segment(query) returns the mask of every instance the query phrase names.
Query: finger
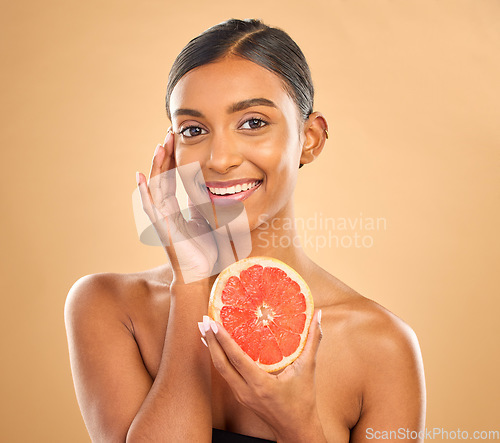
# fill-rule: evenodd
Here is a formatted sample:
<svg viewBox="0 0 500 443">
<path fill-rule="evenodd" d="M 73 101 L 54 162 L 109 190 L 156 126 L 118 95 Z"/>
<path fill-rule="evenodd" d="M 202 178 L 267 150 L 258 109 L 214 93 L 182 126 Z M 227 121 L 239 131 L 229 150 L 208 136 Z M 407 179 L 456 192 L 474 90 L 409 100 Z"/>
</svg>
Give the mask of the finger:
<svg viewBox="0 0 500 443">
<path fill-rule="evenodd" d="M 157 206 L 161 209 L 162 214 L 167 217 L 175 215 L 174 219 L 182 222 L 185 221 L 177 216 L 180 212 L 180 207 L 177 198 L 175 194 L 176 190 L 176 167 L 174 151 L 174 137 L 173 132 L 170 127 L 162 147 L 165 152 L 165 157 L 160 168 L 161 172 L 158 176 L 154 177 L 157 195 L 161 203 Z"/>
<path fill-rule="evenodd" d="M 322 339 L 321 316 L 321 309 L 315 311 L 309 328 L 307 340 L 304 349 L 302 353 L 297 360 L 298 366 L 302 366 L 311 369 L 315 368 L 317 352 L 319 348 L 320 343 Z"/>
<path fill-rule="evenodd" d="M 175 195 L 176 186 L 175 179 L 175 159 L 173 155 L 173 133 L 170 126 L 163 144 L 159 144 L 156 148 L 152 161 L 149 180 L 148 184 L 151 190 L 153 201 L 158 207 L 164 199 Z"/>
<path fill-rule="evenodd" d="M 174 135 L 172 130 L 170 126 L 167 135 L 164 141 L 163 147 L 165 151 L 165 157 L 161 167 L 160 185 L 163 192 L 163 195 L 167 198 L 171 196 L 175 196 L 176 188 L 176 179 L 175 175 L 176 165 L 174 151 Z"/>
<path fill-rule="evenodd" d="M 172 240 L 171 230 L 169 230 L 165 218 L 155 206 L 147 185 L 145 176 L 141 173 L 137 172 L 136 177 L 139 189 L 140 197 L 143 209 L 149 218 L 154 227 L 163 246 L 167 247 L 171 244 Z"/>
<path fill-rule="evenodd" d="M 164 147 L 160 144 L 158 144 L 155 150 L 151 165 L 151 167 L 148 182 L 148 186 L 150 190 L 154 204 L 159 207 L 163 199 L 160 180 L 161 180 L 161 173 L 162 165 L 164 161 L 166 156 L 166 152 Z"/>
<path fill-rule="evenodd" d="M 248 356 L 234 340 L 220 323 L 212 321 L 211 326 L 215 329 L 212 329 L 213 337 L 219 345 L 226 358 L 230 364 L 245 381 L 247 383 L 253 385 L 258 385 L 264 382 L 263 378 L 268 378 L 268 374 L 257 366 L 250 356 Z"/>
<path fill-rule="evenodd" d="M 138 184 L 144 184 L 146 190 L 149 197 L 150 203 L 154 205 L 153 200 L 147 181 L 147 180 L 144 174 L 137 172 L 136 175 L 138 186 L 140 185 Z"/>
<path fill-rule="evenodd" d="M 152 223 L 155 223 L 156 219 L 151 196 L 148 189 L 145 176 L 141 173 L 137 171 L 136 177 L 140 195 L 142 205 L 143 209 L 150 219 Z"/>
<path fill-rule="evenodd" d="M 180 221 L 180 218 L 176 216 L 181 211 L 175 193 L 176 184 L 175 181 L 175 161 L 173 158 L 173 134 L 169 127 L 169 131 L 163 145 L 158 145 L 155 151 L 151 166 L 150 175 L 147 187 L 152 203 L 155 214 L 154 220 L 158 221 L 166 217 L 168 218 L 168 224 L 172 234 L 178 230 L 176 226 L 172 226 L 172 220 Z"/>
<path fill-rule="evenodd" d="M 208 316 L 204 316 L 203 325 L 205 333 L 205 337 L 211 356 L 213 365 L 234 391 L 241 393 L 248 389 L 245 381 L 241 375 L 231 363 L 228 357 L 219 342 L 216 336 L 221 333 L 222 326 L 210 320 Z"/>
</svg>

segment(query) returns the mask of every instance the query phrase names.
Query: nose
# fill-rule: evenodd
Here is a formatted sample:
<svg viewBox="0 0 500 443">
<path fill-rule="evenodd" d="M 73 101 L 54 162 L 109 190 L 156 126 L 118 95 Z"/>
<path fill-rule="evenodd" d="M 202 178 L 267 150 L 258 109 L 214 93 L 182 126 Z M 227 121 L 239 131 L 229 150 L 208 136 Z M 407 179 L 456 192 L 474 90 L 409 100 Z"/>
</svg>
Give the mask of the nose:
<svg viewBox="0 0 500 443">
<path fill-rule="evenodd" d="M 213 137 L 210 148 L 210 157 L 206 164 L 207 167 L 218 173 L 223 174 L 227 172 L 231 169 L 241 164 L 243 160 L 241 153 L 237 146 L 237 142 L 229 136 L 218 135 Z"/>
</svg>

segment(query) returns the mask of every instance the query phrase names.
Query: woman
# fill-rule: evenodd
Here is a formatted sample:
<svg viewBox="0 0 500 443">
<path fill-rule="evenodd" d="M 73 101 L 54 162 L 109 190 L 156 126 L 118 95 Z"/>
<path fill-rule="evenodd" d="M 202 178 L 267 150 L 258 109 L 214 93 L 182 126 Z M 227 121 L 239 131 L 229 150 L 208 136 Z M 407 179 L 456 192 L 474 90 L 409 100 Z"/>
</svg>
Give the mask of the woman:
<svg viewBox="0 0 500 443">
<path fill-rule="evenodd" d="M 286 33 L 255 20 L 229 20 L 211 28 L 190 42 L 176 59 L 169 75 L 166 105 L 171 125 L 164 143 L 156 148 L 148 182 L 143 174 L 136 174 L 143 205 L 164 244 L 170 263 L 148 271 L 125 275 L 99 274 L 81 278 L 70 291 L 65 312 L 72 369 L 79 404 L 92 441 L 217 441 L 245 441 L 245 436 L 283 442 L 330 442 L 371 440 L 382 431 L 399 431 L 398 440 L 415 439 L 415 433 L 424 429 L 425 391 L 422 361 L 416 335 L 402 320 L 372 301 L 355 292 L 308 258 L 295 240 L 286 248 L 280 247 L 280 237 L 296 238 L 292 196 L 300 166 L 310 164 L 321 152 L 329 132 L 324 115 L 313 111 L 313 88 L 308 66 L 301 51 Z M 221 255 L 221 241 L 207 223 L 208 214 L 192 203 L 188 222 L 177 216 L 179 210 L 174 196 L 175 180 L 167 172 L 191 164 L 199 165 L 211 203 L 241 201 L 247 217 L 251 240 L 251 256 L 270 256 L 284 261 L 304 277 L 312 291 L 316 310 L 302 356 L 278 375 L 265 373 L 237 346 L 221 325 L 206 318 L 209 293 Z M 261 232 L 279 239 L 274 243 L 259 241 Z M 235 184 L 245 185 L 247 191 L 236 192 Z"/>
</svg>

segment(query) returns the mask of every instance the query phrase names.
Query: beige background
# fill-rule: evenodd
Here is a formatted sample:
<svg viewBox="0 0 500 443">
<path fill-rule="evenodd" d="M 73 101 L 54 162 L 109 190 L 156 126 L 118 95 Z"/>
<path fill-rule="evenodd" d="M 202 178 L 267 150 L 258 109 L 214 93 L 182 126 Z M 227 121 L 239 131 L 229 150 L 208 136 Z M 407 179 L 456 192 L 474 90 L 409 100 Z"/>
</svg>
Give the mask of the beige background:
<svg viewBox="0 0 500 443">
<path fill-rule="evenodd" d="M 411 324 L 419 337 L 425 364 L 428 395 L 427 426 L 466 431 L 500 429 L 499 272 L 500 36 L 500 2 L 496 0 L 365 0 L 271 1 L 170 2 L 154 0 L 28 1 L 2 1 L 0 18 L 1 46 L 1 157 L 2 257 L 0 441 L 10 442 L 85 442 L 89 440 L 73 392 L 63 320 L 63 306 L 68 289 L 81 275 L 99 272 L 130 272 L 149 268 L 165 262 L 163 250 L 138 243 L 131 207 L 136 169 L 147 173 L 155 145 L 163 140 L 168 125 L 163 102 L 168 72 L 174 58 L 188 40 L 210 26 L 231 17 L 256 17 L 286 30 L 302 48 L 310 64 L 317 92 L 315 110 L 321 110 L 329 120 L 331 137 L 321 158 L 301 170 L 296 199 L 298 217 L 325 219 L 383 217 L 387 229 L 357 231 L 373 240 L 371 248 L 342 247 L 316 248 L 309 245 L 308 252 L 326 269 L 366 296 L 379 302 Z M 335 232 L 353 238 L 357 229 Z M 317 230 L 318 237 L 329 235 L 327 231 Z"/>
</svg>

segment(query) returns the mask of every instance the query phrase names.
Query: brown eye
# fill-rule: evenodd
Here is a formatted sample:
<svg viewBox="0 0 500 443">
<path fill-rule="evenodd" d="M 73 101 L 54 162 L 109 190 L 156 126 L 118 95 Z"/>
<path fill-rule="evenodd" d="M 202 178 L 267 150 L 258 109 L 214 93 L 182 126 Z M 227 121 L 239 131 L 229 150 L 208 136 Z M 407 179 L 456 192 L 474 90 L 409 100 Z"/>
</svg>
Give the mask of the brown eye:
<svg viewBox="0 0 500 443">
<path fill-rule="evenodd" d="M 184 136 L 188 138 L 193 137 L 195 137 L 199 135 L 202 135 L 202 131 L 205 131 L 206 134 L 207 132 L 201 128 L 197 126 L 189 126 L 179 131 L 179 134 Z"/>
<path fill-rule="evenodd" d="M 243 130 L 244 129 L 258 129 L 266 125 L 268 123 L 263 120 L 259 118 L 252 118 L 248 120 L 242 125 Z M 248 127 L 245 128 L 244 126 L 247 125 L 248 123 Z"/>
</svg>

